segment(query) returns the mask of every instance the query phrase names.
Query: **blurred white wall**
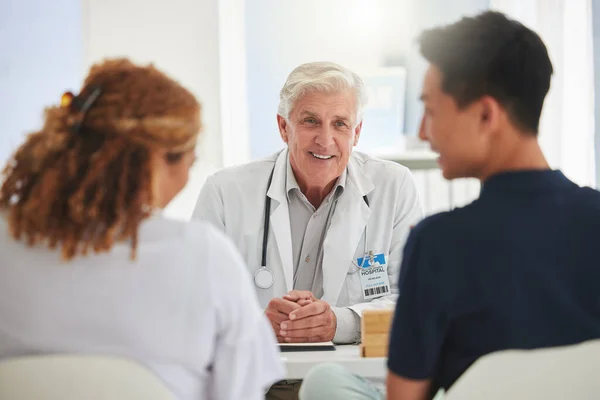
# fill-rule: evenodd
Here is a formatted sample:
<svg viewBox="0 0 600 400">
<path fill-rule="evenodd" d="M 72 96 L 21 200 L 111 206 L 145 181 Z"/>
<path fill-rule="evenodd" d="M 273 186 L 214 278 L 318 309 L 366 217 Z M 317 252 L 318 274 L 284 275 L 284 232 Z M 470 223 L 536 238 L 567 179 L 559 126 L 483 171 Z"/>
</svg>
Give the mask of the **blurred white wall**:
<svg viewBox="0 0 600 400">
<path fill-rule="evenodd" d="M 168 1 L 112 0 L 1 0 L 0 8 L 0 164 L 4 163 L 24 137 L 24 133 L 40 128 L 44 107 L 59 102 L 61 94 L 67 90 L 78 91 L 90 65 L 107 57 L 125 56 L 136 62 L 153 63 L 189 88 L 202 102 L 204 131 L 201 136 L 198 152 L 199 160 L 193 169 L 189 185 L 169 206 L 165 213 L 176 218 L 187 219 L 191 215 L 198 192 L 207 175 L 223 165 L 223 150 L 222 144 L 219 27 L 221 13 L 219 8 L 226 0 L 172 0 Z M 238 0 L 227 0 L 232 7 Z M 225 21 L 231 21 L 229 14 L 224 14 Z"/>
<path fill-rule="evenodd" d="M 136 62 L 152 63 L 172 76 L 191 91 L 202 102 L 202 117 L 204 129 L 198 148 L 198 161 L 192 170 L 190 181 L 186 187 L 164 212 L 169 216 L 185 220 L 190 217 L 201 186 L 207 175 L 222 166 L 220 91 L 219 33 L 219 0 L 180 0 L 158 1 L 130 0 L 83 0 L 85 65 L 89 67 L 92 63 L 107 57 L 126 56 Z"/>
<path fill-rule="evenodd" d="M 0 165 L 4 164 L 15 149 L 23 140 L 25 134 L 41 128 L 43 109 L 47 106 L 58 103 L 63 92 L 77 89 L 83 76 L 82 67 L 83 63 L 82 22 L 81 0 L 57 0 L 50 2 L 43 0 L 1 0 L 0 5 Z"/>
</svg>

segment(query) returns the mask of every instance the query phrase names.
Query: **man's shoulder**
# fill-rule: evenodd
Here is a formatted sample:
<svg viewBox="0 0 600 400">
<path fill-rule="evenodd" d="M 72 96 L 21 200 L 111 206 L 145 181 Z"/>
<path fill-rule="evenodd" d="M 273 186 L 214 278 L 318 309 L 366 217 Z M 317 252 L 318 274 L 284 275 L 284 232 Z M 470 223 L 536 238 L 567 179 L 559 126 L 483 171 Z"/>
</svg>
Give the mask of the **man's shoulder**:
<svg viewBox="0 0 600 400">
<path fill-rule="evenodd" d="M 248 175 L 253 177 L 270 174 L 274 167 L 279 153 L 277 153 L 261 159 L 242 164 L 224 168 L 212 174 L 210 178 L 215 183 L 226 185 L 230 183 L 248 182 Z"/>
<path fill-rule="evenodd" d="M 437 213 L 429 216 L 420 221 L 413 229 L 413 233 L 422 238 L 436 241 L 441 237 L 445 237 L 444 241 L 448 241 L 456 234 L 458 230 L 473 231 L 472 226 L 478 224 L 478 199 L 470 204 L 463 207 L 458 207 L 452 210 Z"/>
<path fill-rule="evenodd" d="M 600 231 L 600 192 L 594 189 L 587 187 L 578 187 L 569 193 L 562 201 L 562 215 L 568 215 L 568 219 L 577 230 L 583 232 L 588 232 L 590 236 L 597 236 Z"/>
<path fill-rule="evenodd" d="M 589 187 L 578 187 L 572 194 L 571 198 L 574 206 L 578 209 L 582 211 L 586 211 L 595 213 L 600 212 L 600 192 L 596 190 Z"/>
</svg>

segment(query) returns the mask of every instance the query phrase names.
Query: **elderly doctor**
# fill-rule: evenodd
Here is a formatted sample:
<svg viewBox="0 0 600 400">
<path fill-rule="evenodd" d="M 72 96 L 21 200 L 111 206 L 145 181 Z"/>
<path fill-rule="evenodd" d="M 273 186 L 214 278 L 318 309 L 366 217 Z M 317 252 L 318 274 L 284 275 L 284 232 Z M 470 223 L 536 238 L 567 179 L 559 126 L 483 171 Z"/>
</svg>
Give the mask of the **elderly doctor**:
<svg viewBox="0 0 600 400">
<path fill-rule="evenodd" d="M 328 62 L 302 64 L 291 72 L 281 91 L 277 119 L 280 134 L 287 148 L 265 159 L 222 170 L 209 177 L 202 188 L 193 217 L 210 221 L 229 236 L 241 252 L 249 268 L 261 303 L 280 342 L 312 342 L 332 340 L 336 343 L 352 343 L 360 340 L 360 319 L 362 310 L 392 306 L 398 293 L 397 280 L 404 244 L 410 227 L 421 219 L 422 213 L 414 181 L 408 169 L 396 163 L 380 160 L 352 150 L 358 143 L 362 126 L 361 110 L 366 100 L 365 87 L 359 76 L 344 67 Z"/>
</svg>

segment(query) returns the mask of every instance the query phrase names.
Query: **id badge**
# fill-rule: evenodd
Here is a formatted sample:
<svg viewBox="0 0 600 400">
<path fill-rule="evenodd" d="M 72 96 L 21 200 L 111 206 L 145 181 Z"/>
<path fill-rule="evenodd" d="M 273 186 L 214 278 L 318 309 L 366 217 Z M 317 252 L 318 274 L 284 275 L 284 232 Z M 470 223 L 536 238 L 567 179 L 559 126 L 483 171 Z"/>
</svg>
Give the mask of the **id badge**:
<svg viewBox="0 0 600 400">
<path fill-rule="evenodd" d="M 367 257 L 366 259 L 360 258 L 358 260 L 358 265 L 362 266 L 359 271 L 364 300 L 369 300 L 390 294 L 391 290 L 387 270 L 387 265 L 384 254 L 376 254 L 372 265 Z"/>
</svg>

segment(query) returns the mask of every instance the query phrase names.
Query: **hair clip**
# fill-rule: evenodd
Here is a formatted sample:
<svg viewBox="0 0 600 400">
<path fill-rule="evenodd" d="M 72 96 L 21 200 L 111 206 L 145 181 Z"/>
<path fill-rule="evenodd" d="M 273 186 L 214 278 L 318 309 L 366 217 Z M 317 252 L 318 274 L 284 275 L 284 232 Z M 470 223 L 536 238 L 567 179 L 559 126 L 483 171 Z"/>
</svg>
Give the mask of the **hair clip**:
<svg viewBox="0 0 600 400">
<path fill-rule="evenodd" d="M 74 97 L 73 93 L 69 91 L 67 91 L 61 96 L 60 103 L 60 107 L 63 108 L 69 108 L 71 105 L 73 101 Z"/>
<path fill-rule="evenodd" d="M 97 99 L 100 95 L 102 91 L 100 87 L 95 87 L 93 90 L 85 99 L 79 110 L 83 115 L 85 115 L 89 109 Z"/>
<path fill-rule="evenodd" d="M 83 98 L 81 94 L 77 96 L 73 96 L 70 92 L 65 93 L 61 99 L 61 106 L 66 103 L 66 107 L 74 106 L 79 113 L 81 114 L 79 118 L 73 125 L 72 129 L 73 133 L 79 133 L 82 124 L 88 111 L 100 95 L 102 91 L 101 87 L 95 86 L 92 91 L 87 97 Z"/>
</svg>

